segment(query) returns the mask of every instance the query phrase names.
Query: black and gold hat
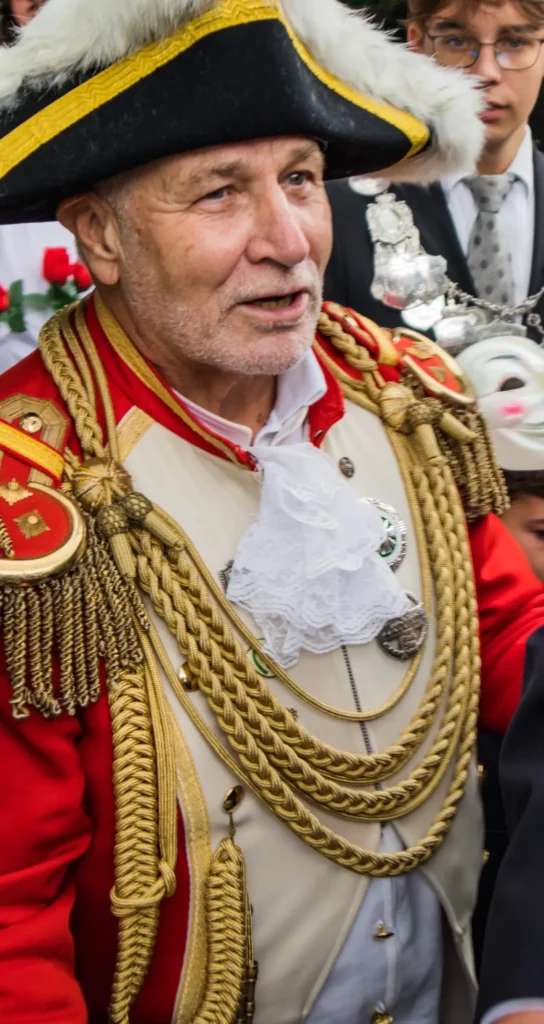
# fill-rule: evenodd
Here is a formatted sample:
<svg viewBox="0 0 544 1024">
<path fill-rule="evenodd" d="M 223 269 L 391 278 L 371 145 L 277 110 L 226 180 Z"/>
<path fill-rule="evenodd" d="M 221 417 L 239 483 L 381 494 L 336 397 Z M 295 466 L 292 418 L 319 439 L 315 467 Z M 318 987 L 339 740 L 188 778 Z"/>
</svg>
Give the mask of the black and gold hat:
<svg viewBox="0 0 544 1024">
<path fill-rule="evenodd" d="M 52 219 L 59 201 L 111 176 L 168 155 L 231 142 L 290 135 L 313 137 L 325 145 L 328 178 L 382 172 L 394 180 L 430 180 L 449 170 L 472 167 L 481 142 L 478 98 L 467 78 L 408 51 L 335 0 L 49 0 L 12 46 L 0 48 L 0 223 Z"/>
</svg>

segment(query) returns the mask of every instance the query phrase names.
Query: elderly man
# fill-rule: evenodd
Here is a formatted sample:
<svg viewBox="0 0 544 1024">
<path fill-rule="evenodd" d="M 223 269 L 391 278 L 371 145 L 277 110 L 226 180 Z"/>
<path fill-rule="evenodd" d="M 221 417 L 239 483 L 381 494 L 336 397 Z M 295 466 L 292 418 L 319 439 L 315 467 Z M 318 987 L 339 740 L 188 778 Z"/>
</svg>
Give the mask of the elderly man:
<svg viewBox="0 0 544 1024">
<path fill-rule="evenodd" d="M 515 560 L 513 543 L 494 514 L 504 507 L 504 486 L 462 373 L 435 346 L 416 336 L 390 335 L 352 312 L 319 303 L 332 237 L 323 176 L 380 170 L 419 179 L 472 158 L 481 138 L 475 97 L 465 80 L 391 44 L 333 0 L 127 0 L 119 7 L 97 0 L 49 0 L 13 47 L 0 54 L 0 215 L 4 220 L 58 217 L 73 233 L 97 288 L 91 299 L 55 316 L 42 331 L 40 353 L 3 376 L 0 391 L 0 519 L 3 674 L 0 678 L 0 730 L 5 770 L 0 801 L 0 1019 L 3 1024 L 162 1024 L 184 1022 L 458 1024 L 471 1018 L 474 1000 L 469 923 L 482 856 L 478 787 L 473 758 L 480 669 L 477 600 L 480 606 L 485 716 L 516 702 L 527 638 L 544 619 L 542 588 Z"/>
</svg>

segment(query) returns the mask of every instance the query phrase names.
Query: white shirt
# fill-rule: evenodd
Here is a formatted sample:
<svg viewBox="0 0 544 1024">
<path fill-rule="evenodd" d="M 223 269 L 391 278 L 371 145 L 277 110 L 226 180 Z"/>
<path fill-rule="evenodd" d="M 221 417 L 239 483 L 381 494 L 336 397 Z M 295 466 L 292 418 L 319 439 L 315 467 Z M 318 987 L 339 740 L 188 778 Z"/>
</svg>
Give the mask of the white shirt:
<svg viewBox="0 0 544 1024">
<path fill-rule="evenodd" d="M 518 176 L 498 213 L 500 227 L 507 239 L 512 256 L 514 303 L 518 304 L 528 297 L 532 265 L 535 224 L 535 205 L 533 147 L 531 131 L 527 126 L 523 140 L 513 161 L 508 170 Z M 478 206 L 470 189 L 462 180 L 463 174 L 450 174 L 441 179 L 441 184 L 463 253 L 467 255 L 470 236 L 478 213 Z"/>
<path fill-rule="evenodd" d="M 299 362 L 278 378 L 275 405 L 266 424 L 253 436 L 251 429 L 247 426 L 229 421 L 200 407 L 183 396 L 179 395 L 184 404 L 205 428 L 246 450 L 253 444 L 273 445 L 282 444 L 286 439 L 290 443 L 298 443 L 306 439 L 306 424 L 308 408 L 325 395 L 327 388 L 325 377 L 320 365 L 313 352 L 309 350 Z"/>
<path fill-rule="evenodd" d="M 45 294 L 49 288 L 49 283 L 44 279 L 42 271 L 43 253 L 46 248 L 63 248 L 68 250 L 71 262 L 77 259 L 74 237 L 57 222 L 7 225 L 0 226 L 0 285 L 8 290 L 16 280 L 22 280 L 24 294 L 36 293 Z M 0 322 L 0 373 L 4 372 L 36 348 L 39 333 L 43 325 L 52 316 L 52 310 L 34 311 L 25 311 L 26 331 L 20 334 L 13 333 L 6 323 Z"/>
<path fill-rule="evenodd" d="M 442 978 L 442 916 L 439 900 L 420 870 L 397 878 L 373 879 L 346 941 L 309 1015 L 305 1024 L 358 1024 L 369 1021 L 376 1011 L 391 1013 L 396 1024 L 439 1024 L 440 997 Z M 310 350 L 299 363 L 278 379 L 276 403 L 267 423 L 253 439 L 250 428 L 223 419 L 180 396 L 187 407 L 204 427 L 240 446 L 294 444 L 307 439 L 307 411 L 327 390 L 324 374 L 314 353 Z M 388 824 L 382 831 L 381 852 L 394 852 L 403 848 L 394 827 Z M 393 933 L 390 938 L 380 940 L 373 936 L 380 921 Z"/>
</svg>

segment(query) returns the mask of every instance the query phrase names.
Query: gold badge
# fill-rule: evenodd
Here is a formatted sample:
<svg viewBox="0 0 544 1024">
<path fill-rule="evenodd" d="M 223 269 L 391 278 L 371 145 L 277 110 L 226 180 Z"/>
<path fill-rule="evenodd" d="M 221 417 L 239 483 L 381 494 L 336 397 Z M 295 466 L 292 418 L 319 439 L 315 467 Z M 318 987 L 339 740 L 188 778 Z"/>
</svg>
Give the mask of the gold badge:
<svg viewBox="0 0 544 1024">
<path fill-rule="evenodd" d="M 0 484 L 0 498 L 7 502 L 11 507 L 26 498 L 31 497 L 31 492 L 27 490 L 15 479 L 13 479 L 7 484 Z"/>
<path fill-rule="evenodd" d="M 51 529 L 37 510 L 33 510 L 18 517 L 14 520 L 26 539 L 31 539 L 39 536 L 45 532 Z"/>
</svg>

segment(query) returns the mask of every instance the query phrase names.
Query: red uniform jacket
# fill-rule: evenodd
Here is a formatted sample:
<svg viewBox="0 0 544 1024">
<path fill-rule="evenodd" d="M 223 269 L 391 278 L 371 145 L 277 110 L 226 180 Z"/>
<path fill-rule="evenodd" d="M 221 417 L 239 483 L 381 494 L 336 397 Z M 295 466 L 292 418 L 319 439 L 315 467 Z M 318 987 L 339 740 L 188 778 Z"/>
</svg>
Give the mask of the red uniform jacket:
<svg viewBox="0 0 544 1024">
<path fill-rule="evenodd" d="M 3 670 L 0 674 L 0 736 L 2 767 L 0 794 L 0 1024 L 106 1024 L 116 953 L 116 922 L 110 911 L 109 893 L 113 885 L 114 811 L 111 725 L 106 695 L 76 718 L 64 716 L 46 722 L 37 712 L 21 722 L 11 717 L 9 685 Z M 469 527 L 480 611 L 483 667 L 481 717 L 483 728 L 503 732 L 518 701 L 527 639 L 544 621 L 544 590 L 531 572 L 520 549 L 497 518 L 490 515 Z M 163 901 L 158 939 L 149 975 L 130 1019 L 136 1024 L 169 1024 L 185 950 L 179 938 L 188 915 L 189 877 L 183 854 L 183 823 L 179 821 L 178 887 L 173 898 Z M 140 381 L 113 351 L 102 333 L 91 305 L 87 316 L 106 370 L 118 421 L 135 404 L 167 428 L 212 451 L 203 438 L 186 425 Z M 63 407 L 57 390 L 36 353 L 4 375 L 0 382 L 0 402 L 17 393 L 49 399 Z M 326 369 L 329 391 L 309 410 L 310 435 L 315 444 L 343 414 L 343 399 L 335 380 Z M 26 482 L 29 466 L 5 452 L 0 479 Z M 76 435 L 69 429 L 65 441 L 77 451 Z M 233 449 L 242 461 L 246 453 Z"/>
</svg>

